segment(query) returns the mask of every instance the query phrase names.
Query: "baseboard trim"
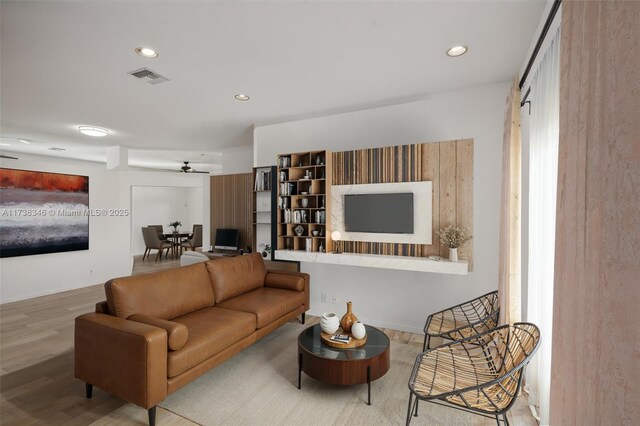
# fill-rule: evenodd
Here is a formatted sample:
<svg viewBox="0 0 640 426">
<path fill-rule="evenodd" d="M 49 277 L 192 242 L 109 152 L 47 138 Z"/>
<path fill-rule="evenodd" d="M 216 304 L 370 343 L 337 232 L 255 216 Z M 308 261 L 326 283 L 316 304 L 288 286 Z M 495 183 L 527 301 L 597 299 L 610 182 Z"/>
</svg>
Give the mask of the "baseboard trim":
<svg viewBox="0 0 640 426">
<path fill-rule="evenodd" d="M 409 325 L 377 320 L 375 319 L 359 317 L 358 319 L 364 323 L 370 325 L 377 327 L 383 328 L 387 328 L 395 330 L 420 334 L 424 333 L 422 325 L 418 327 Z M 320 316 L 325 312 L 317 312 L 312 309 L 307 312 L 309 315 Z M 338 312 L 337 315 L 341 316 Z"/>
</svg>

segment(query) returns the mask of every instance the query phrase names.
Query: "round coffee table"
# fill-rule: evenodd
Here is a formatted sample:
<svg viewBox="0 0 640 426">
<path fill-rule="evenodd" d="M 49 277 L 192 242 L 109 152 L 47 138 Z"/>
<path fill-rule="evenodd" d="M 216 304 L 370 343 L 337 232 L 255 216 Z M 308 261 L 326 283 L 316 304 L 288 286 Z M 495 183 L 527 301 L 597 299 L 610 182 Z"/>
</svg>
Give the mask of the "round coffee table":
<svg viewBox="0 0 640 426">
<path fill-rule="evenodd" d="M 360 347 L 351 349 L 333 348 L 322 342 L 320 324 L 317 324 L 303 331 L 298 338 L 298 388 L 301 389 L 301 374 L 303 370 L 310 377 L 329 384 L 345 385 L 368 384 L 368 399 L 367 404 L 371 406 L 371 382 L 383 376 L 390 369 L 390 342 L 387 336 L 377 328 L 366 325 L 367 337 L 367 343 Z"/>
</svg>

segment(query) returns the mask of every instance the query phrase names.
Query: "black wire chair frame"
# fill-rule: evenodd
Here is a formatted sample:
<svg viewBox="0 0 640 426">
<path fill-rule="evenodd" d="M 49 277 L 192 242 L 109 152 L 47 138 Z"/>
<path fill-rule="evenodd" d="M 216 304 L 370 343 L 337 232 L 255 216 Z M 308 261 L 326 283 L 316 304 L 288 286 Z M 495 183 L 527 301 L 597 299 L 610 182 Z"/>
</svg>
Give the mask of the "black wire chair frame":
<svg viewBox="0 0 640 426">
<path fill-rule="evenodd" d="M 536 352 L 540 344 L 540 330 L 532 323 L 516 323 L 498 327 L 478 335 L 451 342 L 426 351 L 417 356 L 408 385 L 410 393 L 406 422 L 408 426 L 412 416 L 418 416 L 418 402 L 421 400 L 494 419 L 499 426 L 501 421 L 508 426 L 507 412 L 513 405 L 520 390 L 524 369 Z"/>
<path fill-rule="evenodd" d="M 496 290 L 457 305 L 445 309 L 432 314 L 428 316 L 423 330 L 425 334 L 423 346 L 423 351 L 430 348 L 431 338 L 438 337 L 454 341 L 481 334 L 496 327 L 499 319 L 499 304 L 498 291 Z"/>
</svg>

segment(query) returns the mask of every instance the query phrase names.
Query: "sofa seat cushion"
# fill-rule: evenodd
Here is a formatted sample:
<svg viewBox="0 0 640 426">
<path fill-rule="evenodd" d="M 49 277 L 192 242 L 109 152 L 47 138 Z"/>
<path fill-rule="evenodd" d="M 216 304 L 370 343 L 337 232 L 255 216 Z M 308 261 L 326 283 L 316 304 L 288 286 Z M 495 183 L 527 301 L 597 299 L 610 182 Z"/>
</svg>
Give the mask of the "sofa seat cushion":
<svg viewBox="0 0 640 426">
<path fill-rule="evenodd" d="M 220 307 L 254 314 L 257 320 L 257 328 L 259 329 L 280 318 L 290 312 L 304 305 L 305 301 L 305 297 L 303 292 L 263 287 L 225 301 L 217 305 Z"/>
<path fill-rule="evenodd" d="M 168 352 L 168 377 L 174 377 L 197 365 L 253 333 L 256 328 L 256 316 L 248 313 L 216 307 L 209 307 L 172 319 L 173 322 L 184 324 L 188 328 L 189 336 L 185 345 L 180 350 Z"/>
</svg>

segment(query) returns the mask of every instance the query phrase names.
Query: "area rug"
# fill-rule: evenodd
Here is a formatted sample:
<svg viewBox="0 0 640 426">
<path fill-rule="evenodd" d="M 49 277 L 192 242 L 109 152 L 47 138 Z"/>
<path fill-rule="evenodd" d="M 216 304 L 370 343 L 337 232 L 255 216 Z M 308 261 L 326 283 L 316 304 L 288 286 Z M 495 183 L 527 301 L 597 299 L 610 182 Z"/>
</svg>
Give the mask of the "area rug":
<svg viewBox="0 0 640 426">
<path fill-rule="evenodd" d="M 324 384 L 302 374 L 302 389 L 297 390 L 297 336 L 306 326 L 301 324 L 287 323 L 255 344 L 168 397 L 161 403 L 162 407 L 190 420 L 205 425 L 360 425 L 381 425 L 404 424 L 409 396 L 407 384 L 419 347 L 395 342 L 391 343 L 391 367 L 385 376 L 372 383 L 372 406 L 366 405 L 367 385 L 337 386 Z M 421 403 L 419 417 L 412 419 L 412 425 L 469 425 L 496 424 L 490 420 L 448 408 Z"/>
</svg>

